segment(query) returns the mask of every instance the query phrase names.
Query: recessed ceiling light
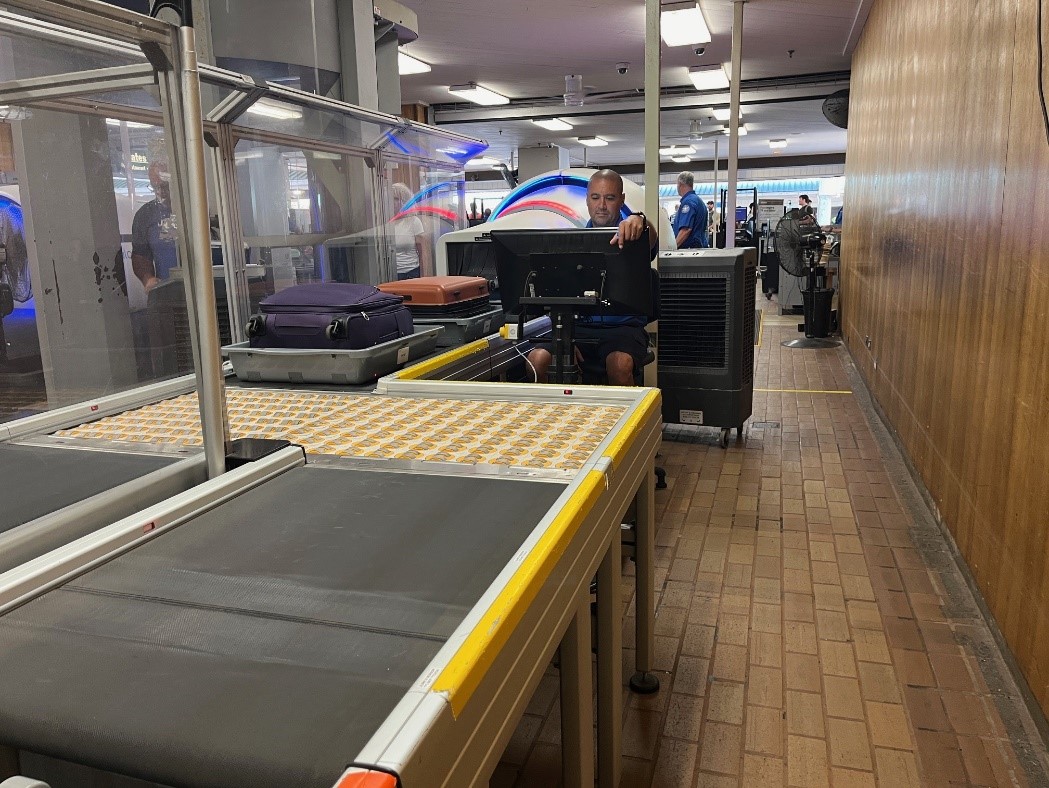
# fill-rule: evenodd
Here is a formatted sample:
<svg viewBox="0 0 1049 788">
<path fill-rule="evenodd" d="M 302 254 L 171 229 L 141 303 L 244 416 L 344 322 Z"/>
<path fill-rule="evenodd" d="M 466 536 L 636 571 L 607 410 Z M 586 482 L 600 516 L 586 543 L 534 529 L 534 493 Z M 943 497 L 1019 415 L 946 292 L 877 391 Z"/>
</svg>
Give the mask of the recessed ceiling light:
<svg viewBox="0 0 1049 788">
<path fill-rule="evenodd" d="M 577 138 L 582 145 L 590 147 L 599 147 L 608 145 L 608 141 L 598 136 L 582 136 Z"/>
<path fill-rule="evenodd" d="M 668 147 L 660 148 L 659 151 L 660 155 L 671 156 L 679 156 L 687 154 L 691 154 L 695 152 L 695 148 L 692 146 L 670 146 Z"/>
<path fill-rule="evenodd" d="M 722 122 L 726 122 L 730 119 L 731 113 L 730 108 L 710 108 L 708 111 L 713 115 L 715 119 Z M 744 116 L 741 108 L 739 115 L 740 119 Z"/>
<path fill-rule="evenodd" d="M 466 84 L 449 86 L 449 92 L 462 98 L 475 103 L 486 106 L 503 105 L 509 103 L 509 98 L 471 82 Z"/>
<path fill-rule="evenodd" d="M 400 50 L 398 52 L 398 69 L 400 75 L 409 75 L 430 72 L 432 67 L 428 64 Z"/>
<path fill-rule="evenodd" d="M 711 41 L 711 35 L 702 11 L 698 3 L 693 0 L 691 2 L 667 4 L 661 7 L 660 23 L 661 35 L 665 43 L 670 47 L 694 44 L 707 43 Z"/>
<path fill-rule="evenodd" d="M 769 144 L 770 148 L 775 149 L 782 149 L 787 147 L 787 139 L 770 139 Z"/>
<path fill-rule="evenodd" d="M 575 126 L 560 118 L 549 118 L 547 119 L 533 119 L 532 122 L 545 129 L 552 131 L 564 131 L 571 130 Z"/>
<path fill-rule="evenodd" d="M 687 163 L 691 161 L 691 156 L 675 156 L 670 158 L 672 161 L 678 163 Z"/>
<path fill-rule="evenodd" d="M 302 111 L 298 108 L 266 99 L 260 99 L 253 104 L 247 109 L 247 113 L 259 116 L 280 120 L 302 119 Z"/>
<path fill-rule="evenodd" d="M 703 90 L 701 91 L 723 89 L 728 88 L 730 83 L 728 77 L 722 67 L 718 66 L 694 66 L 689 68 L 689 77 L 697 90 Z"/>
<path fill-rule="evenodd" d="M 123 121 L 129 129 L 138 129 L 153 128 L 152 124 L 130 121 Z M 112 118 L 106 118 L 106 124 L 112 126 L 120 126 L 122 121 Z"/>
</svg>

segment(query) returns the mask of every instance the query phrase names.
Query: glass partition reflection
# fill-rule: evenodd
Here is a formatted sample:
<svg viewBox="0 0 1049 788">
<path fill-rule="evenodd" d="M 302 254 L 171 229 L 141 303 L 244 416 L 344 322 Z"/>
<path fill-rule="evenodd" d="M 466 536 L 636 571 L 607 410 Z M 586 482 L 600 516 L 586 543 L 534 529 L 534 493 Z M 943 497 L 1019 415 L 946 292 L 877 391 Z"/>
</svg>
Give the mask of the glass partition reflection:
<svg viewBox="0 0 1049 788">
<path fill-rule="evenodd" d="M 236 145 L 235 154 L 240 221 L 249 261 L 250 306 L 254 312 L 261 297 L 297 284 L 326 281 L 373 283 L 382 282 L 380 248 L 381 234 L 376 233 L 374 194 L 374 165 L 372 157 L 315 150 L 256 139 L 240 139 Z"/>
<path fill-rule="evenodd" d="M 150 123 L 31 107 L 23 110 L 18 119 L 0 126 L 9 155 L 0 174 L 0 241 L 9 252 L 0 279 L 11 291 L 14 310 L 2 318 L 3 343 L 0 348 L 0 421 L 91 399 L 193 372 L 192 348 L 179 249 L 180 225 L 172 209 L 171 178 L 164 127 Z M 226 301 L 220 283 L 219 300 Z"/>
<path fill-rule="evenodd" d="M 382 195 L 384 212 L 389 219 L 384 226 L 388 264 L 401 279 L 433 275 L 437 241 L 443 234 L 466 227 L 465 182 L 463 170 L 432 162 L 404 157 L 384 156 Z"/>
</svg>

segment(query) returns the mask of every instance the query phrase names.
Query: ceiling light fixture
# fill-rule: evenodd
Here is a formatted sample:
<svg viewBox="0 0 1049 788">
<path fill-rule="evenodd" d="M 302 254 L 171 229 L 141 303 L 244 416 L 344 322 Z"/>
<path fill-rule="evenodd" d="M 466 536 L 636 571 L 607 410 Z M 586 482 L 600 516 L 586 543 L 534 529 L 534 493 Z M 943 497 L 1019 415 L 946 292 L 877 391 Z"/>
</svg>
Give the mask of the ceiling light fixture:
<svg viewBox="0 0 1049 788">
<path fill-rule="evenodd" d="M 731 111 L 730 108 L 711 108 L 707 110 L 709 111 L 717 121 L 725 122 L 729 120 L 731 115 Z M 740 119 L 744 116 L 741 108 L 739 115 Z"/>
<path fill-rule="evenodd" d="M 499 166 L 502 162 L 492 157 L 482 156 L 483 157 L 474 158 L 467 162 L 466 166 L 485 167 L 493 168 Z"/>
<path fill-rule="evenodd" d="M 771 149 L 782 149 L 787 147 L 787 139 L 769 139 L 769 145 Z"/>
<path fill-rule="evenodd" d="M 660 155 L 669 156 L 679 156 L 687 154 L 691 154 L 695 152 L 695 148 L 692 146 L 671 146 L 658 149 L 660 154 Z"/>
<path fill-rule="evenodd" d="M 550 131 L 568 131 L 575 127 L 570 123 L 560 118 L 549 118 L 547 119 L 533 119 L 532 122 L 541 127 Z"/>
<path fill-rule="evenodd" d="M 139 129 L 152 128 L 152 124 L 130 121 L 123 121 L 129 129 Z M 122 121 L 112 118 L 106 118 L 106 124 L 112 126 L 119 127 Z"/>
<path fill-rule="evenodd" d="M 599 147 L 608 145 L 608 141 L 598 136 L 582 136 L 577 138 L 579 143 L 588 147 Z"/>
<path fill-rule="evenodd" d="M 728 88 L 730 84 L 729 79 L 722 67 L 718 66 L 694 66 L 689 68 L 689 77 L 697 90 L 703 91 L 723 89 Z"/>
<path fill-rule="evenodd" d="M 505 105 L 509 103 L 509 98 L 471 82 L 465 84 L 449 86 L 449 92 L 466 100 L 485 106 Z"/>
<path fill-rule="evenodd" d="M 686 155 L 682 156 L 677 156 L 671 157 L 671 161 L 678 163 L 687 163 L 691 161 L 691 157 Z"/>
<path fill-rule="evenodd" d="M 249 114 L 279 120 L 293 120 L 302 118 L 302 111 L 295 107 L 276 102 L 266 99 L 260 99 L 250 106 L 246 111 Z"/>
<path fill-rule="evenodd" d="M 426 73 L 432 70 L 430 65 L 406 53 L 402 50 L 398 50 L 398 70 L 400 75 L 409 75 L 413 74 Z"/>
<path fill-rule="evenodd" d="M 667 4 L 661 7 L 660 22 L 661 35 L 665 43 L 671 47 L 711 42 L 711 35 L 707 24 L 698 2 L 692 0 L 691 2 Z"/>
</svg>

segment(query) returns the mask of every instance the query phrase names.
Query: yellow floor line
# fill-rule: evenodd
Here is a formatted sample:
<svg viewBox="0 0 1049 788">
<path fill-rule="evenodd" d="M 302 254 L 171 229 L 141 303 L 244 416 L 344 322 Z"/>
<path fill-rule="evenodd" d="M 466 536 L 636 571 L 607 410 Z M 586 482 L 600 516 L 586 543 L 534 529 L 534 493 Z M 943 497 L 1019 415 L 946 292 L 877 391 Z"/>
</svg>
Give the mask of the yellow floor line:
<svg viewBox="0 0 1049 788">
<path fill-rule="evenodd" d="M 761 310 L 759 313 L 758 338 L 756 343 L 756 347 L 761 347 L 763 335 L 764 319 L 764 314 Z"/>
<path fill-rule="evenodd" d="M 795 393 L 818 394 L 853 394 L 854 392 L 850 390 L 811 390 L 789 389 L 773 389 L 755 388 L 754 392 L 775 393 Z"/>
</svg>

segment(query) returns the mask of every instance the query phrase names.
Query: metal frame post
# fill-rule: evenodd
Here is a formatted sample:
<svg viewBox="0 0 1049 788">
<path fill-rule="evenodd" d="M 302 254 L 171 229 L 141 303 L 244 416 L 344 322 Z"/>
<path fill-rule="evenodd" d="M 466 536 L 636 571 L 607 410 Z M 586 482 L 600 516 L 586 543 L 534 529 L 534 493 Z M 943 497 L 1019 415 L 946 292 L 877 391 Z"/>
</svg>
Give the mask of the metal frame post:
<svg viewBox="0 0 1049 788">
<path fill-rule="evenodd" d="M 727 184 L 728 194 L 722 210 L 723 222 L 727 211 L 731 211 L 731 224 L 726 223 L 726 235 L 725 248 L 735 248 L 735 213 L 737 193 L 739 140 L 739 124 L 742 42 L 744 7 L 747 0 L 733 0 L 732 57 L 731 64 L 729 147 Z"/>
</svg>

